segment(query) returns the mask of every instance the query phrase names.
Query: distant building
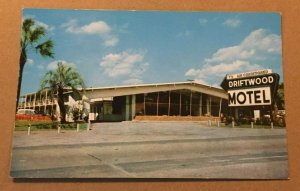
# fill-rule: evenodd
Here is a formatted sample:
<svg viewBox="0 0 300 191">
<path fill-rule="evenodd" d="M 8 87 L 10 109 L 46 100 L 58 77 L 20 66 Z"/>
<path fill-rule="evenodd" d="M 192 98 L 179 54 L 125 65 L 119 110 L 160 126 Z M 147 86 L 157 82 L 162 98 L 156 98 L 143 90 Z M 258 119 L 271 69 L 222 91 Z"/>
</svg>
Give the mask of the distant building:
<svg viewBox="0 0 300 191">
<path fill-rule="evenodd" d="M 159 116 L 172 117 L 189 116 L 220 117 L 222 113 L 227 113 L 228 107 L 228 94 L 222 89 L 201 84 L 189 81 L 188 82 L 165 83 L 121 86 L 98 88 L 88 88 L 83 92 L 81 96 L 77 96 L 67 90 L 65 93 L 65 104 L 68 108 L 77 107 L 88 111 L 89 119 L 93 121 L 129 121 L 142 116 Z M 47 91 L 28 94 L 21 96 L 21 101 L 18 108 L 29 108 L 44 112 L 51 115 L 59 116 L 59 108 L 55 97 L 51 98 Z M 67 119 L 71 120 L 71 116 L 68 114 Z"/>
<path fill-rule="evenodd" d="M 59 119 L 60 109 L 57 101 L 57 97 L 54 95 L 52 98 L 49 92 L 45 90 L 43 91 L 30 93 L 20 96 L 19 105 L 18 104 L 18 109 L 32 109 L 41 113 L 47 114 Z M 83 109 L 83 103 L 81 99 L 82 98 L 80 95 L 76 95 L 69 91 L 70 90 L 65 90 L 65 92 L 64 103 L 67 108 L 67 110 L 69 110 L 74 107 L 76 107 L 80 109 Z M 67 121 L 72 121 L 72 117 L 70 113 L 68 113 L 66 117 L 67 117 Z"/>
</svg>

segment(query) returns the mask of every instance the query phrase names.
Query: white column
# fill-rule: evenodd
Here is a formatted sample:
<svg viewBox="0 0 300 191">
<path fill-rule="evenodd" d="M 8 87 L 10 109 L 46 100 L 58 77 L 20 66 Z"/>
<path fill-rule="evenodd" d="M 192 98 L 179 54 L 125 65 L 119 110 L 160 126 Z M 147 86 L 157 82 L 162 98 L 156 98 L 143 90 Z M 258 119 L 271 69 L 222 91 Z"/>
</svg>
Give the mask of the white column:
<svg viewBox="0 0 300 191">
<path fill-rule="evenodd" d="M 222 98 L 220 98 L 219 112 L 219 117 L 221 117 L 221 113 L 222 105 Z"/>
<path fill-rule="evenodd" d="M 47 101 L 47 89 L 45 92 L 45 98 L 44 111 L 46 114 Z"/>
<path fill-rule="evenodd" d="M 129 118 L 130 107 L 129 102 L 131 101 L 129 100 L 130 98 L 127 94 L 126 99 L 126 105 L 125 116 L 125 120 L 127 121 L 131 120 Z"/>
<path fill-rule="evenodd" d="M 36 92 L 34 95 L 33 106 L 34 111 L 35 110 L 36 100 Z"/>
<path fill-rule="evenodd" d="M 95 120 L 95 106 L 93 105 L 91 106 L 90 107 L 91 111 L 90 109 L 90 115 L 89 119 L 91 120 Z"/>
<path fill-rule="evenodd" d="M 136 95 L 132 95 L 131 106 L 131 119 L 133 120 L 136 114 Z"/>
<path fill-rule="evenodd" d="M 210 110 L 209 108 L 210 113 L 210 117 L 212 115 L 211 110 L 212 112 L 212 106 L 211 102 L 212 104 L 212 99 L 210 95 L 209 97 L 209 104 Z"/>
<path fill-rule="evenodd" d="M 199 106 L 199 116 L 202 116 L 202 93 L 200 93 Z"/>
<path fill-rule="evenodd" d="M 30 97 L 29 102 L 29 107 L 33 106 L 32 105 L 32 95 L 30 93 L 29 99 Z"/>
<path fill-rule="evenodd" d="M 89 120 L 94 120 L 94 110 L 92 105 L 91 104 L 90 102 L 90 107 L 89 116 Z"/>
<path fill-rule="evenodd" d="M 41 99 L 42 95 L 42 91 L 40 93 L 39 100 L 39 104 L 40 108 L 42 104 L 42 97 Z"/>
<path fill-rule="evenodd" d="M 207 110 L 207 114 L 211 113 L 210 112 L 210 100 L 208 96 L 206 100 L 207 100 L 206 102 L 207 104 L 206 103 Z"/>
<path fill-rule="evenodd" d="M 95 120 L 95 112 L 94 114 L 95 110 L 94 105 L 91 104 L 90 109 L 91 107 L 90 116 L 92 116 L 88 118 L 91 120 Z"/>
</svg>

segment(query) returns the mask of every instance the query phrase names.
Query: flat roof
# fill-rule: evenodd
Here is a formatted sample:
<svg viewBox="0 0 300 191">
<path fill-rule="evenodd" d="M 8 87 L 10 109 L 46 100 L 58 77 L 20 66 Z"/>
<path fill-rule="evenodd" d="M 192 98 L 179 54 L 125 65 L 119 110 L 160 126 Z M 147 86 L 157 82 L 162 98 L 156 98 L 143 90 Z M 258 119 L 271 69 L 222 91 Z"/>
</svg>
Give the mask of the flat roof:
<svg viewBox="0 0 300 191">
<path fill-rule="evenodd" d="M 93 87 L 85 88 L 86 95 L 87 94 L 91 94 L 91 92 L 99 92 L 100 94 L 92 96 L 94 99 L 94 96 L 103 97 L 110 96 L 114 96 L 114 92 L 120 90 L 121 92 L 115 96 L 127 94 L 123 91 L 127 90 L 129 91 L 135 89 L 139 89 L 139 91 L 135 91 L 131 93 L 141 93 L 147 88 L 151 88 L 153 91 L 153 88 L 158 87 L 159 91 L 164 90 L 162 89 L 168 90 L 169 87 L 171 91 L 172 90 L 176 90 L 177 88 L 180 89 L 178 86 L 185 87 L 193 87 L 194 92 L 195 90 L 200 88 L 202 90 L 209 90 L 208 94 L 212 95 L 215 94 L 211 92 L 218 92 L 218 96 L 220 96 L 224 98 L 226 97 L 227 99 L 227 95 L 225 91 L 219 87 L 215 87 L 210 85 L 201 84 L 194 81 L 188 81 L 184 82 L 179 82 L 159 83 L 146 84 L 126 85 L 111 86 L 103 87 Z M 30 95 L 35 94 L 34 91 L 33 93 L 25 94 L 26 95 Z M 100 91 L 101 92 L 105 92 L 105 95 L 101 95 Z M 21 97 L 25 97 L 23 94 Z M 82 90 L 81 88 L 78 90 Z M 149 91 L 145 91 L 146 93 Z M 192 88 L 187 88 L 190 89 Z"/>
<path fill-rule="evenodd" d="M 101 87 L 94 87 L 86 88 L 85 91 L 85 96 L 90 99 L 101 98 L 118 96 L 131 95 L 145 93 L 157 92 L 164 91 L 171 91 L 183 89 L 188 89 L 192 91 L 200 92 L 218 97 L 225 98 L 223 99 L 228 99 L 227 93 L 222 89 L 220 88 L 208 85 L 201 84 L 193 81 L 189 81 L 188 82 L 184 82 L 162 83 L 148 84 L 126 85 L 119 86 Z"/>
<path fill-rule="evenodd" d="M 160 83 L 143 84 L 127 85 L 121 85 L 113 86 L 97 87 L 93 87 L 85 88 L 86 91 L 100 89 L 111 89 L 126 88 L 139 87 L 156 86 L 162 86 L 179 85 L 200 85 L 205 87 L 212 88 L 219 90 L 224 91 L 221 87 L 217 87 L 209 85 L 201 84 L 194 81 L 189 81 L 185 82 L 178 82 Z"/>
</svg>

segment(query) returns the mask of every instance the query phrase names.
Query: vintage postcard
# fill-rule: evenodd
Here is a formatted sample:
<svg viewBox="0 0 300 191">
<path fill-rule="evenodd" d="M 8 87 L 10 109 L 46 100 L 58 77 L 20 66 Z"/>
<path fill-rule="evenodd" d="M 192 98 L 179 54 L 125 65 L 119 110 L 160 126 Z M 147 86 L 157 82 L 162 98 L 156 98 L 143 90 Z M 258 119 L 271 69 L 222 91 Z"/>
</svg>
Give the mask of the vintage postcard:
<svg viewBox="0 0 300 191">
<path fill-rule="evenodd" d="M 10 175 L 14 178 L 174 178 L 219 179 L 288 179 L 288 157 L 286 141 L 286 134 L 283 67 L 282 59 L 281 14 L 274 12 L 198 12 L 150 11 L 74 10 L 40 9 L 24 9 L 20 25 L 19 82 Z"/>
</svg>

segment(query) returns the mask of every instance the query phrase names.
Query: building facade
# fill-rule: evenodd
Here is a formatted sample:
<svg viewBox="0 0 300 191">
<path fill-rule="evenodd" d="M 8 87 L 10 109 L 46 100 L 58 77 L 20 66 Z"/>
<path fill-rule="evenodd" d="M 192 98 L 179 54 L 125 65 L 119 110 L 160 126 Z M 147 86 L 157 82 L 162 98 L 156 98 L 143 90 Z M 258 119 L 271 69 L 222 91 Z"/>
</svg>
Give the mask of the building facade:
<svg viewBox="0 0 300 191">
<path fill-rule="evenodd" d="M 19 102 L 18 109 L 33 109 L 36 111 L 40 111 L 45 113 L 46 114 L 52 115 L 58 113 L 59 113 L 59 108 L 57 103 L 57 99 L 55 97 L 51 97 L 48 91 L 43 91 L 39 92 L 35 92 L 20 96 L 20 98 Z"/>
<path fill-rule="evenodd" d="M 171 116 L 175 117 L 188 116 L 196 116 L 219 117 L 228 110 L 227 93 L 222 89 L 193 82 L 179 82 L 175 83 L 169 83 L 151 84 L 124 86 L 120 86 L 100 88 L 88 88 L 83 91 L 81 99 L 76 99 L 71 94 L 66 92 L 65 101 L 65 106 L 71 108 L 75 106 L 88 111 L 89 119 L 92 121 L 129 121 L 141 116 Z M 43 111 L 48 114 L 59 116 L 59 109 L 56 98 L 49 98 L 47 91 L 39 93 L 33 93 L 22 96 L 22 100 L 19 108 L 28 108 Z"/>
<path fill-rule="evenodd" d="M 41 114 L 49 115 L 55 119 L 59 120 L 60 113 L 60 109 L 57 101 L 57 97 L 54 95 L 50 95 L 49 91 L 45 90 L 43 91 L 35 92 L 27 94 L 20 96 L 20 100 L 18 105 L 18 109 L 32 109 Z M 75 108 L 83 109 L 83 107 L 82 100 L 77 98 L 78 96 L 71 95 L 73 94 L 67 90 L 65 91 L 64 102 L 65 106 L 69 112 L 68 112 L 66 117 L 68 121 L 72 121 L 72 113 L 70 112 L 72 108 L 77 107 Z"/>
</svg>

